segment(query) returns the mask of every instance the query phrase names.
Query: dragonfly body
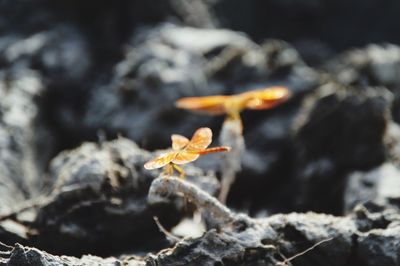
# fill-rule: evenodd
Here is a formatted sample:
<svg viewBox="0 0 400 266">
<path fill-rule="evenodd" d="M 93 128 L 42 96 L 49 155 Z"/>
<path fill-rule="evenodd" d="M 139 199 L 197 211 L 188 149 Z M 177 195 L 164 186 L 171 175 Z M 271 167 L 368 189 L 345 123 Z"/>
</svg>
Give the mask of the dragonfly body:
<svg viewBox="0 0 400 266">
<path fill-rule="evenodd" d="M 174 169 L 180 173 L 180 177 L 183 178 L 185 174 L 183 169 L 178 165 L 182 165 L 196 160 L 199 156 L 211 153 L 229 151 L 230 148 L 221 146 L 222 147 L 206 148 L 211 144 L 212 138 L 212 133 L 211 129 L 204 127 L 205 128 L 200 128 L 195 132 L 190 140 L 183 136 L 177 134 L 171 135 L 172 145 L 172 150 L 157 157 L 149 161 L 144 165 L 145 169 L 155 169 L 165 167 L 163 174 L 169 176 L 173 174 Z"/>
<path fill-rule="evenodd" d="M 176 102 L 176 106 L 179 108 L 202 112 L 214 115 L 227 114 L 229 118 L 240 119 L 240 112 L 245 109 L 258 110 L 270 109 L 283 102 L 286 101 L 290 94 L 289 90 L 284 87 L 271 87 L 263 89 L 250 91 L 234 95 L 220 95 L 197 97 L 185 97 L 180 99 Z"/>
</svg>

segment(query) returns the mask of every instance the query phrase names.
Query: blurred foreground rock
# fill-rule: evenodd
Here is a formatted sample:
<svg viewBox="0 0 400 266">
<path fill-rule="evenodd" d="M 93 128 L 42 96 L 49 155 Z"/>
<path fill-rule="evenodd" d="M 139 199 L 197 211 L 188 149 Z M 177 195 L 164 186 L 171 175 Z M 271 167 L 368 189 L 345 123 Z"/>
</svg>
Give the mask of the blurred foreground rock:
<svg viewBox="0 0 400 266">
<path fill-rule="evenodd" d="M 390 163 L 386 163 L 369 171 L 365 172 L 358 171 L 354 172 L 349 175 L 344 196 L 344 205 L 345 211 L 349 211 L 355 207 L 355 205 L 361 203 L 370 206 L 376 206 L 376 208 L 382 208 L 390 206 L 393 208 L 399 208 L 400 198 L 400 169 L 396 166 Z"/>
<path fill-rule="evenodd" d="M 131 259 L 123 261 L 123 262 L 114 258 L 103 259 L 99 257 L 88 255 L 81 257 L 80 259 L 72 257 L 64 256 L 55 256 L 37 249 L 33 248 L 24 247 L 18 244 L 15 245 L 15 247 L 7 246 L 1 244 L 1 251 L 4 256 L 0 258 L 0 265 L 37 265 L 39 266 L 44 265 L 48 266 L 67 265 L 85 265 L 89 266 L 100 265 L 118 265 L 122 264 L 129 266 L 141 266 L 146 264 L 140 260 Z"/>
<path fill-rule="evenodd" d="M 400 47 L 394 44 L 371 44 L 336 55 L 343 47 L 377 32 L 368 28 L 366 34 L 352 34 L 358 26 L 349 22 L 349 18 L 370 23 L 371 12 L 389 14 L 378 21 L 388 30 L 378 32 L 381 37 L 395 29 L 386 25 L 398 15 L 393 1 L 379 7 L 373 1 L 337 2 L 325 5 L 323 1 L 231 1 L 197 0 L 89 2 L 40 0 L 31 3 L 27 1 L 1 1 L 0 6 L 0 67 L 0 241 L 13 246 L 0 246 L 0 264 L 9 265 L 334 265 L 399 265 L 399 257 L 400 111 Z M 175 109 L 173 104 L 178 97 L 235 93 L 272 85 L 287 86 L 294 95 L 288 102 L 271 111 L 243 113 L 246 148 L 241 168 L 227 201 L 229 208 L 265 219 L 252 219 L 240 213 L 232 223 L 220 225 L 208 221 L 203 237 L 182 240 L 172 248 L 155 223 L 152 216 L 158 216 L 167 230 L 192 216 L 194 203 L 181 198 L 181 192 L 158 205 L 150 205 L 146 199 L 150 184 L 159 171 L 143 171 L 142 165 L 153 155 L 142 149 L 155 150 L 169 146 L 172 132 L 190 136 L 197 127 L 206 126 L 213 128 L 215 141 L 223 118 L 202 116 Z M 211 155 L 185 168 L 189 180 L 214 196 L 218 191 L 219 156 Z M 334 238 L 290 261 L 284 260 L 329 237 Z M 249 29 L 246 33 L 217 28 L 222 25 Z M 110 258 L 84 256 L 80 259 L 62 255 L 81 256 L 88 253 Z M 309 37 L 320 31 L 330 35 L 315 39 Z M 306 22 L 294 26 L 292 22 L 306 16 Z M 264 37 L 282 36 L 293 43 Z M 363 5 L 361 16 L 350 11 Z M 334 19 L 335 12 L 349 16 Z M 339 25 L 351 25 L 346 32 Z"/>
<path fill-rule="evenodd" d="M 321 87 L 306 100 L 302 111 L 297 118 L 296 125 L 297 129 L 295 137 L 298 156 L 297 162 L 298 166 L 297 175 L 300 180 L 300 201 L 313 210 L 326 212 L 329 208 L 331 213 L 341 214 L 346 174 L 353 171 L 370 169 L 379 165 L 387 159 L 388 148 L 386 131 L 390 120 L 390 109 L 392 101 L 391 95 L 386 89 L 346 87 L 336 84 L 328 84 Z"/>
<path fill-rule="evenodd" d="M 173 248 L 163 250 L 156 254 L 151 254 L 142 258 L 125 256 L 119 260 L 111 258 L 106 259 L 90 256 L 85 256 L 80 259 L 65 256 L 59 257 L 38 250 L 17 245 L 13 248 L 3 246 L 0 256 L 1 265 L 114 265 L 231 265 L 328 265 L 336 266 L 355 265 L 374 266 L 383 262 L 387 266 L 398 265 L 400 251 L 399 246 L 400 214 L 392 209 L 388 209 L 380 213 L 375 213 L 360 206 L 347 217 L 337 217 L 309 212 L 304 214 L 293 213 L 286 215 L 275 215 L 268 218 L 255 220 L 241 215 L 234 221 L 220 230 L 209 230 L 201 238 L 180 240 Z M 323 240 L 327 240 L 302 255 L 284 263 L 286 258 L 290 258 Z"/>
<path fill-rule="evenodd" d="M 159 171 L 144 171 L 143 164 L 152 157 L 148 152 L 141 150 L 132 141 L 122 138 L 114 141 L 98 143 L 86 143 L 75 150 L 63 152 L 52 161 L 50 169 L 51 178 L 48 183 L 48 197 L 34 211 L 33 218 L 26 220 L 23 212 L 16 216 L 16 221 L 22 223 L 28 223 L 25 230 L 28 231 L 25 241 L 48 251 L 58 254 L 82 254 L 86 253 L 109 254 L 116 252 L 138 250 L 142 251 L 147 249 L 152 250 L 165 246 L 166 242 L 153 220 L 153 216 L 158 216 L 163 225 L 170 228 L 181 220 L 186 210 L 190 210 L 189 205 L 178 198 L 174 205 L 160 204 L 153 206 L 147 206 L 147 192 L 152 180 L 158 175 Z M 210 193 L 215 195 L 219 186 L 218 182 L 212 172 L 205 173 L 196 167 L 187 167 L 187 179 L 191 180 Z"/>
<path fill-rule="evenodd" d="M 48 142 L 51 143 L 51 138 L 40 120 L 39 109 L 37 105 L 37 100 L 44 88 L 42 77 L 38 72 L 27 69 L 17 69 L 8 71 L 4 70 L 0 71 L 0 214 L 9 213 L 23 205 L 26 200 L 39 195 L 44 182 L 41 178 L 43 171 L 38 165 L 43 166 L 45 158 L 49 151 L 48 147 L 39 150 L 38 140 L 48 136 Z M 13 243 L 17 241 L 24 243 L 27 233 L 26 229 L 12 222 L 0 224 L 0 239 L 8 243 Z"/>
</svg>

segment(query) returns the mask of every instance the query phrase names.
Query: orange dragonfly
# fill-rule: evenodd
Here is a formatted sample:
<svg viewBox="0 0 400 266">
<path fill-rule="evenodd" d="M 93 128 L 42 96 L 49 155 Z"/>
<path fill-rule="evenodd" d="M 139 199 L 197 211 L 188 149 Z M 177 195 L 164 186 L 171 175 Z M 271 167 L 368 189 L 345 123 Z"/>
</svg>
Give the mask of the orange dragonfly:
<svg viewBox="0 0 400 266">
<path fill-rule="evenodd" d="M 212 132 L 210 128 L 204 127 L 196 130 L 196 131 L 190 140 L 183 136 L 176 134 L 171 135 L 172 145 L 172 150 L 153 159 L 144 164 L 144 168 L 149 170 L 158 168 L 165 167 L 165 168 L 162 174 L 168 177 L 173 174 L 174 169 L 178 171 L 180 175 L 179 178 L 184 178 L 186 172 L 178 165 L 186 164 L 190 162 L 194 161 L 201 155 L 212 153 L 229 151 L 231 149 L 229 147 L 221 146 L 219 147 L 207 148 L 212 142 Z"/>
<path fill-rule="evenodd" d="M 229 118 L 240 120 L 240 112 L 245 109 L 258 110 L 270 109 L 287 100 L 290 95 L 290 91 L 284 87 L 270 87 L 262 89 L 249 91 L 234 95 L 220 95 L 197 97 L 185 97 L 176 101 L 176 106 L 179 108 L 202 112 L 214 115 L 227 114 Z"/>
</svg>

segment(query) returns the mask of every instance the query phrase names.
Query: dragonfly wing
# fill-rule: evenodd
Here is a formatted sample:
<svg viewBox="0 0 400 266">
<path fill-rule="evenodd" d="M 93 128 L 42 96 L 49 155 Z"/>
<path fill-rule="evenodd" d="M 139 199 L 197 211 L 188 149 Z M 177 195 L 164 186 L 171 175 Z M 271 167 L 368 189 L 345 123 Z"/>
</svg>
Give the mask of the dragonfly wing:
<svg viewBox="0 0 400 266">
<path fill-rule="evenodd" d="M 243 94 L 250 99 L 246 103 L 246 108 L 254 110 L 259 110 L 268 109 L 272 108 L 281 103 L 287 100 L 290 95 L 290 91 L 284 87 L 271 87 L 266 89 L 243 93 Z"/>
<path fill-rule="evenodd" d="M 181 150 L 186 147 L 190 140 L 185 137 L 177 134 L 173 134 L 171 137 L 172 143 L 172 149 L 177 151 L 180 150 Z"/>
<path fill-rule="evenodd" d="M 231 97 L 230 96 L 220 95 L 214 95 L 216 96 L 193 97 L 186 97 L 179 99 L 176 103 L 176 107 L 190 110 L 203 112 L 215 115 L 222 114 L 226 113 L 224 102 Z"/>
<path fill-rule="evenodd" d="M 196 153 L 192 153 L 184 151 L 180 151 L 172 161 L 172 163 L 180 165 L 181 164 L 185 164 L 193 161 L 197 159 L 200 155 Z"/>
<path fill-rule="evenodd" d="M 165 154 L 163 154 L 145 163 L 144 168 L 149 170 L 151 169 L 155 169 L 160 168 L 164 166 L 173 161 L 177 154 L 177 152 L 169 152 Z"/>
<path fill-rule="evenodd" d="M 196 130 L 187 146 L 186 146 L 185 150 L 189 152 L 193 152 L 200 151 L 205 149 L 211 144 L 212 140 L 212 132 L 210 128 L 204 127 Z"/>
</svg>

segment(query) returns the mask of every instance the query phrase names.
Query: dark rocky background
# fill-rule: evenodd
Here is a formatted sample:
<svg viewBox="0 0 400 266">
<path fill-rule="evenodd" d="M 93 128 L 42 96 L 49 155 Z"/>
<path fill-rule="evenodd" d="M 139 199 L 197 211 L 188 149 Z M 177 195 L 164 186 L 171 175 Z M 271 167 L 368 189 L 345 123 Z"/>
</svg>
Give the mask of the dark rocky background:
<svg viewBox="0 0 400 266">
<path fill-rule="evenodd" d="M 355 219 L 356 228 L 337 228 L 338 235 L 352 231 L 342 248 L 349 259 L 336 261 L 334 252 L 326 259 L 295 260 L 292 265 L 400 265 L 400 179 L 400 50 L 399 19 L 400 5 L 397 1 L 359 0 L 350 1 L 226 0 L 71 1 L 25 0 L 11 1 L 1 0 L 0 8 L 0 241 L 6 245 L 0 249 L 5 254 L 0 261 L 6 265 L 80 265 L 87 260 L 94 264 L 114 265 L 120 261 L 95 257 L 58 257 L 47 254 L 77 256 L 88 254 L 117 257 L 127 262 L 126 256 L 154 254 L 170 245 L 151 218 L 157 215 L 165 228 L 171 228 L 192 212 L 194 207 L 178 197 L 163 205 L 149 205 L 146 200 L 149 186 L 158 173 L 146 171 L 141 167 L 151 156 L 150 152 L 169 147 L 172 133 L 190 136 L 197 127 L 208 126 L 213 129 L 215 143 L 224 117 L 208 117 L 176 109 L 173 102 L 181 97 L 216 94 L 229 94 L 272 85 L 287 86 L 293 94 L 289 101 L 273 110 L 243 113 L 246 148 L 241 170 L 226 203 L 230 209 L 258 217 L 310 211 L 338 216 L 320 219 L 336 223 L 337 219 Z M 217 194 L 219 187 L 218 157 L 204 158 L 187 168 L 188 178 L 213 195 Z M 198 239 L 174 254 L 155 263 L 148 255 L 147 265 L 171 265 L 194 250 Z M 282 233 L 287 241 L 301 240 L 295 223 Z M 228 258 L 222 265 L 273 265 L 263 261 L 259 264 Z M 45 200 L 33 208 L 22 208 L 44 196 Z M 310 246 L 304 243 L 291 250 L 299 252 Z M 133 266 L 145 259 L 131 257 Z"/>
</svg>

